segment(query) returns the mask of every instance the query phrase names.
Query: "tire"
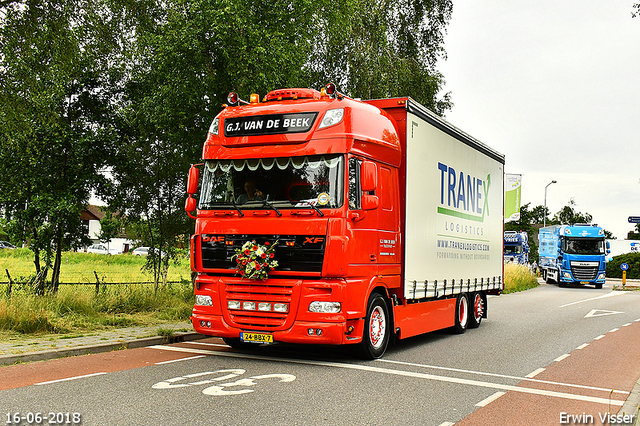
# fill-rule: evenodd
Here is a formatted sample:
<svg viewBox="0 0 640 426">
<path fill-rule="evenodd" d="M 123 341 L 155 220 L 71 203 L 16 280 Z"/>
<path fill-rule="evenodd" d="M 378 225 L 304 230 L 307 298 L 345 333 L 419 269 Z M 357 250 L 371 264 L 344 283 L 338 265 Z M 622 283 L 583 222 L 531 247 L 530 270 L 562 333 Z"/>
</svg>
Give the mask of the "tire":
<svg viewBox="0 0 640 426">
<path fill-rule="evenodd" d="M 466 294 L 459 294 L 456 299 L 455 320 L 455 324 L 453 329 L 456 334 L 462 334 L 466 332 L 469 321 L 469 307 L 468 298 Z"/>
<path fill-rule="evenodd" d="M 481 323 L 485 309 L 485 300 L 482 294 L 478 292 L 472 294 L 471 300 L 470 313 L 468 323 L 468 328 L 474 329 L 479 327 Z"/>
<path fill-rule="evenodd" d="M 603 287 L 603 283 L 596 283 L 595 285 L 595 289 L 602 289 Z"/>
<path fill-rule="evenodd" d="M 358 351 L 361 358 L 369 360 L 377 359 L 383 356 L 387 348 L 390 338 L 392 324 L 387 305 L 385 299 L 378 293 L 372 293 L 368 301 L 362 342 L 358 345 Z"/>
</svg>

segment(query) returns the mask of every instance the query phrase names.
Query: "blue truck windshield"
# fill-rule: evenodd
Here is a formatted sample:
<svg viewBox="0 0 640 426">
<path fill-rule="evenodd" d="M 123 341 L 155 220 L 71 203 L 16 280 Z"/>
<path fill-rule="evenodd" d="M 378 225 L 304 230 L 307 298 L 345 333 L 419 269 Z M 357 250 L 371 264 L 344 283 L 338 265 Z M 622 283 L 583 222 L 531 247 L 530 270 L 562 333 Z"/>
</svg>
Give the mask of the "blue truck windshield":
<svg viewBox="0 0 640 426">
<path fill-rule="evenodd" d="M 207 160 L 204 167 L 199 208 L 205 210 L 234 207 L 251 209 L 268 208 L 265 202 L 278 208 L 309 208 L 313 206 L 320 209 L 341 207 L 343 203 L 344 185 L 344 155 L 320 155 L 316 156 L 269 158 L 233 160 Z"/>
<path fill-rule="evenodd" d="M 592 238 L 565 238 L 563 244 L 565 253 L 569 254 L 592 255 L 601 255 L 605 253 L 604 239 Z"/>
</svg>

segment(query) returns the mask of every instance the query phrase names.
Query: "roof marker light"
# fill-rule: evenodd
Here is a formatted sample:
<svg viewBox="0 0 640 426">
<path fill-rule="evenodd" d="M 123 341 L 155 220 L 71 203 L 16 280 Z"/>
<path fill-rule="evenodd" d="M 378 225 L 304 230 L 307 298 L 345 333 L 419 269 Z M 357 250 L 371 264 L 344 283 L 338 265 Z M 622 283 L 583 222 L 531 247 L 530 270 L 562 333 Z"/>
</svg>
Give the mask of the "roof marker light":
<svg viewBox="0 0 640 426">
<path fill-rule="evenodd" d="M 235 104 L 238 102 L 239 98 L 237 93 L 235 92 L 230 92 L 227 98 L 228 103 L 231 104 Z"/>
</svg>

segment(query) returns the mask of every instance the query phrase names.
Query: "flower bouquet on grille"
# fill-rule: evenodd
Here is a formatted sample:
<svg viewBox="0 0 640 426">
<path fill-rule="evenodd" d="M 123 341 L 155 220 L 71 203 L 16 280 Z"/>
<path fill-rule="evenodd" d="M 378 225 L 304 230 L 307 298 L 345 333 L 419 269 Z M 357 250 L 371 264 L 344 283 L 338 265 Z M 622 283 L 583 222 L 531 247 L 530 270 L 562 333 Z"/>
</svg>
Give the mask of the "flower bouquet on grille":
<svg viewBox="0 0 640 426">
<path fill-rule="evenodd" d="M 278 241 L 272 244 L 266 241 L 264 245 L 258 244 L 254 240 L 246 242 L 241 248 L 235 248 L 236 254 L 231 258 L 236 260 L 237 267 L 236 274 L 240 275 L 242 279 L 246 278 L 251 279 L 259 279 L 266 280 L 268 277 L 268 272 L 278 266 L 278 262 L 274 259 L 274 249 Z"/>
</svg>

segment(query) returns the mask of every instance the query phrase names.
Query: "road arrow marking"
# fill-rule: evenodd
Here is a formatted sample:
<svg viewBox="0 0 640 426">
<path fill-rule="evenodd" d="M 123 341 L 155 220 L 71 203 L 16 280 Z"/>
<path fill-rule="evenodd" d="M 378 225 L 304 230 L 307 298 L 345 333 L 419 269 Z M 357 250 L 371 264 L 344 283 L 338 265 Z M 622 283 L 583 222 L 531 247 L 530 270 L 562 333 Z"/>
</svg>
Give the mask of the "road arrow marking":
<svg viewBox="0 0 640 426">
<path fill-rule="evenodd" d="M 613 311 L 604 310 L 592 309 L 584 318 L 594 317 L 605 316 L 624 313 L 625 312 Z"/>
</svg>

